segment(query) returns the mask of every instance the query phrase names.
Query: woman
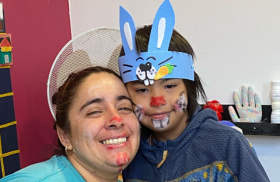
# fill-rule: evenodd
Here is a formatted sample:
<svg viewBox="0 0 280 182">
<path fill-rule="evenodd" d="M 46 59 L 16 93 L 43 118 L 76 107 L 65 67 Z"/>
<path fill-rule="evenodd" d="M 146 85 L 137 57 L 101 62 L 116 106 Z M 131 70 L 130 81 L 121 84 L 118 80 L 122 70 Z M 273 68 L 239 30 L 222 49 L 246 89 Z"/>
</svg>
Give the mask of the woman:
<svg viewBox="0 0 280 182">
<path fill-rule="evenodd" d="M 32 165 L 6 177 L 0 180 L 1 182 L 8 181 L 117 181 L 120 173 L 130 162 L 134 157 L 138 149 L 139 143 L 139 123 L 132 110 L 132 103 L 130 99 L 123 83 L 119 76 L 109 69 L 100 67 L 91 67 L 75 73 L 72 73 L 65 82 L 53 96 L 52 101 L 57 107 L 55 128 L 59 138 L 60 145 L 65 151 L 65 155 L 59 156 L 56 155 L 47 161 Z"/>
</svg>

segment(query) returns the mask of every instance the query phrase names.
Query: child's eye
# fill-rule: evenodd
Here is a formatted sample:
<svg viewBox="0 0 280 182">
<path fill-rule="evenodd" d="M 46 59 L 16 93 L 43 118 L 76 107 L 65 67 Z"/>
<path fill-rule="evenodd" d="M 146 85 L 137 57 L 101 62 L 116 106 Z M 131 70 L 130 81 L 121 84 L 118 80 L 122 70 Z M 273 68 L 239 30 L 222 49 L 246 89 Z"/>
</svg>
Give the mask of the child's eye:
<svg viewBox="0 0 280 182">
<path fill-rule="evenodd" d="M 178 85 L 166 85 L 165 88 L 170 89 L 174 88 Z"/>
<path fill-rule="evenodd" d="M 148 92 L 148 89 L 143 89 L 145 88 L 141 89 L 137 89 L 136 92 L 139 93 Z"/>
</svg>

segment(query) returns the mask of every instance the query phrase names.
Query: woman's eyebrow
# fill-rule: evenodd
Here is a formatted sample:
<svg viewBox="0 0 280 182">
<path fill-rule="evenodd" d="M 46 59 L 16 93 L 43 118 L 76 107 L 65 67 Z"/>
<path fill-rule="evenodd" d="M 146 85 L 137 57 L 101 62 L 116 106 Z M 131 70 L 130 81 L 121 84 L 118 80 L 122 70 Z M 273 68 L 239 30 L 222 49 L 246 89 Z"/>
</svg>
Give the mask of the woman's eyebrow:
<svg viewBox="0 0 280 182">
<path fill-rule="evenodd" d="M 93 104 L 94 103 L 100 103 L 104 101 L 104 99 L 100 98 L 97 98 L 93 99 L 85 103 L 80 109 L 80 111 L 89 105 Z"/>
<path fill-rule="evenodd" d="M 118 101 L 123 100 L 125 99 L 130 101 L 131 103 L 131 99 L 127 96 L 123 95 L 119 96 L 117 98 Z"/>
<path fill-rule="evenodd" d="M 133 106 L 134 104 L 131 99 L 127 96 L 123 95 L 119 96 L 117 98 L 118 101 L 126 99 L 127 100 L 131 102 Z"/>
</svg>

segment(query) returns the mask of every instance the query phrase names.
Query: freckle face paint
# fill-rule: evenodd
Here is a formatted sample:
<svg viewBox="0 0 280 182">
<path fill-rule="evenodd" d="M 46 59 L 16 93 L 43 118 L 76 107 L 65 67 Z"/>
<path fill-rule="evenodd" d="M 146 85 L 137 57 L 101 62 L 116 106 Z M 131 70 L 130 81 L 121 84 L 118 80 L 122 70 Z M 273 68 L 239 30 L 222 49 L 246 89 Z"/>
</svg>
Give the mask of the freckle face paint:
<svg viewBox="0 0 280 182">
<path fill-rule="evenodd" d="M 139 105 L 137 105 L 134 110 L 134 112 L 138 120 L 141 121 L 145 113 L 145 111 L 143 107 Z"/>
<path fill-rule="evenodd" d="M 185 95 L 184 92 L 181 92 L 180 96 L 179 97 L 174 106 L 174 107 L 176 110 L 177 111 L 181 111 L 186 112 L 187 106 L 188 103 Z"/>
<path fill-rule="evenodd" d="M 114 117 L 110 120 L 110 124 L 112 121 L 121 122 L 122 120 L 122 118 L 116 116 Z"/>
<path fill-rule="evenodd" d="M 158 96 L 160 97 L 151 97 L 150 107 L 151 105 L 153 107 L 154 106 L 158 107 L 162 105 L 165 105 L 166 103 L 166 102 L 163 96 Z"/>
</svg>

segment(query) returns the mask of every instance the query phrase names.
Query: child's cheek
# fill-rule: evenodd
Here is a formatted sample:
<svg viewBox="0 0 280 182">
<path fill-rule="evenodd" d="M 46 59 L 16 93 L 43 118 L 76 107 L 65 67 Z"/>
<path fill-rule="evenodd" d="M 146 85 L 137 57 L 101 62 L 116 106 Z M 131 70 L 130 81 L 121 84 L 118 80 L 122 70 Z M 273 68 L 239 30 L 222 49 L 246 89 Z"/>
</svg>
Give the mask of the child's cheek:
<svg viewBox="0 0 280 182">
<path fill-rule="evenodd" d="M 141 121 L 142 120 L 145 113 L 145 109 L 140 105 L 137 105 L 134 110 L 134 112 L 139 121 Z"/>
<path fill-rule="evenodd" d="M 179 97 L 176 101 L 174 107 L 176 111 L 179 111 L 186 112 L 187 108 L 187 104 L 188 104 L 186 96 L 184 93 L 185 92 L 181 92 L 180 96 Z"/>
</svg>

